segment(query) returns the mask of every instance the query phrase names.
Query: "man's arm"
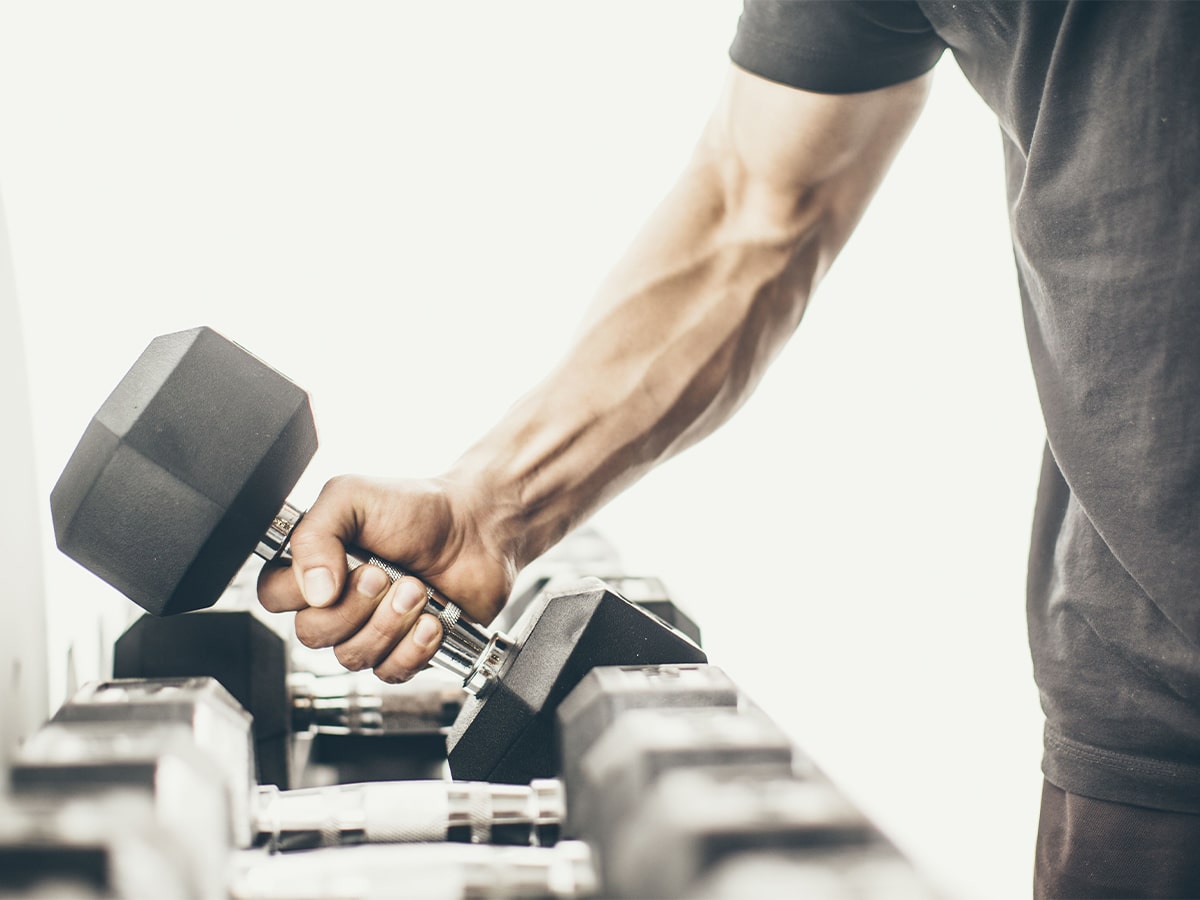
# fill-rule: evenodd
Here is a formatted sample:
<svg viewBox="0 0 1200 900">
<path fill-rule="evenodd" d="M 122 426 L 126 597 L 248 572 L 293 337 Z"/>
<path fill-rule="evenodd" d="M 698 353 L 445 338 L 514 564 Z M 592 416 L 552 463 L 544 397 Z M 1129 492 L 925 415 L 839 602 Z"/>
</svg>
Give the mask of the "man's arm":
<svg viewBox="0 0 1200 900">
<path fill-rule="evenodd" d="M 867 94 L 819 95 L 780 86 L 732 67 L 721 98 L 685 171 L 598 293 L 579 337 L 556 368 L 438 480 L 384 484 L 347 476 L 329 482 L 292 539 L 295 578 L 269 570 L 260 583 L 260 596 L 268 610 L 297 609 L 296 632 L 310 646 L 335 646 L 339 659 L 350 668 L 374 667 L 381 679 L 405 679 L 425 665 L 441 638 L 435 618 L 420 615 L 423 584 L 407 577 L 389 589 L 373 572 L 345 576 L 343 543 L 355 542 L 410 569 L 481 621 L 489 621 L 502 606 L 517 572 L 649 469 L 713 431 L 743 403 L 799 322 L 809 297 L 852 231 L 924 103 L 931 75 Z"/>
</svg>

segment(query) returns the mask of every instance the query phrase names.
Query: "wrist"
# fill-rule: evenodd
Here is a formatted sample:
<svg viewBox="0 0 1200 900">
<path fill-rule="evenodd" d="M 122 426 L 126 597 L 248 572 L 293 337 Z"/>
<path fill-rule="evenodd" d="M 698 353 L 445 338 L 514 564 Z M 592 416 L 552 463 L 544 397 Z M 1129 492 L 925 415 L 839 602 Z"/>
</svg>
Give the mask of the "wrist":
<svg viewBox="0 0 1200 900">
<path fill-rule="evenodd" d="M 513 577 L 543 551 L 531 533 L 528 514 L 522 502 L 519 485 L 479 454 L 467 453 L 437 479 L 460 519 L 472 522 L 478 540 L 487 553 L 503 563 Z"/>
</svg>

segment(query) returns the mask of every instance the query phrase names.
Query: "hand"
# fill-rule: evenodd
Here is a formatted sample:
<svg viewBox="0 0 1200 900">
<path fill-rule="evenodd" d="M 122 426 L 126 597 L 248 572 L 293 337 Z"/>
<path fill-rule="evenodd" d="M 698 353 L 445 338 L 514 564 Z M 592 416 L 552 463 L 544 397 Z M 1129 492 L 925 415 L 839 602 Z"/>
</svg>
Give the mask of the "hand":
<svg viewBox="0 0 1200 900">
<path fill-rule="evenodd" d="M 493 517 L 485 502 L 462 484 L 443 480 L 382 481 L 342 475 L 329 481 L 290 537 L 292 564 L 264 566 L 257 585 L 261 604 L 271 612 L 296 610 L 295 628 L 298 639 L 309 648 L 333 647 L 339 662 L 351 671 L 372 668 L 380 679 L 390 682 L 406 681 L 429 662 L 441 642 L 441 626 L 436 617 L 423 613 L 427 584 L 460 606 L 467 618 L 486 625 L 504 606 L 516 574 L 516 564 L 487 533 Z M 381 569 L 368 565 L 347 571 L 346 547 L 365 549 L 412 574 L 392 583 Z"/>
</svg>

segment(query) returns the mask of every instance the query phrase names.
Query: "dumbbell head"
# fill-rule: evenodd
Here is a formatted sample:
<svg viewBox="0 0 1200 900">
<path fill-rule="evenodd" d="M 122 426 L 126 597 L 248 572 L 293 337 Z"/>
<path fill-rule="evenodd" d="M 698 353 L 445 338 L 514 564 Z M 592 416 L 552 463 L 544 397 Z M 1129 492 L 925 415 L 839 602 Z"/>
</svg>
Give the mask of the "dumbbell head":
<svg viewBox="0 0 1200 900">
<path fill-rule="evenodd" d="M 636 709 L 620 714 L 580 762 L 574 782 L 567 785 L 570 832 L 607 847 L 658 780 L 673 771 L 706 769 L 790 776 L 797 765 L 807 767 L 807 760 L 799 759 L 788 737 L 758 708 L 714 707 L 710 708 Z"/>
<path fill-rule="evenodd" d="M 162 679 L 202 676 L 214 677 L 241 707 L 251 714 L 258 781 L 289 788 L 292 714 L 288 691 L 288 659 L 285 641 L 249 611 L 230 610 L 170 618 L 140 617 L 115 641 L 112 671 L 117 679 Z"/>
<path fill-rule="evenodd" d="M 463 690 L 450 675 L 430 670 L 408 684 L 384 685 L 367 672 L 318 677 L 306 672 L 289 673 L 289 653 L 285 640 L 249 610 L 216 610 L 198 614 L 162 618 L 142 615 L 114 643 L 113 672 L 118 679 L 167 679 L 206 675 L 216 679 L 251 716 L 258 781 L 284 788 L 291 787 L 292 732 L 315 735 L 307 747 L 309 763 L 336 768 L 338 781 L 367 781 L 439 777 L 446 759 L 445 730 L 462 706 Z"/>
<path fill-rule="evenodd" d="M 539 576 L 518 594 L 511 598 L 493 624 L 493 628 L 503 631 L 509 631 L 535 600 L 546 591 L 576 582 L 586 575 L 595 575 L 628 600 L 648 611 L 688 637 L 698 646 L 702 646 L 701 633 L 698 624 L 676 604 L 661 580 L 655 577 L 605 574 L 611 570 L 604 568 L 597 568 L 572 574 L 554 573 Z"/>
<path fill-rule="evenodd" d="M 692 896 L 695 883 L 707 870 L 743 853 L 768 850 L 825 853 L 835 860 L 845 848 L 861 849 L 887 847 L 877 830 L 842 793 L 823 777 L 799 778 L 729 767 L 724 769 L 685 769 L 665 774 L 630 812 L 620 828 L 614 829 L 601 853 L 601 870 L 605 896 L 639 898 Z M 753 896 L 808 896 L 803 891 L 773 890 L 769 884 L 757 884 Z M 872 896 L 876 894 L 844 891 L 821 896 Z"/>
<path fill-rule="evenodd" d="M 232 837 L 238 846 L 248 846 L 251 838 L 249 827 L 249 804 L 255 780 L 255 746 L 252 736 L 250 715 L 217 680 L 211 677 L 169 677 L 148 679 L 132 678 L 88 683 L 81 688 L 54 714 L 51 725 L 84 728 L 91 725 L 133 735 L 172 725 L 184 729 L 190 743 L 216 766 L 229 805 Z"/>
<path fill-rule="evenodd" d="M 215 897 L 225 895 L 224 869 L 231 849 L 231 816 L 223 774 L 212 757 L 194 744 L 191 731 L 186 725 L 168 721 L 131 729 L 128 722 L 114 721 L 68 721 L 47 723 L 24 744 L 9 773 L 12 795 L 22 798 L 50 798 L 57 801 L 88 800 L 98 803 L 115 794 L 140 795 L 150 800 L 156 825 L 185 850 L 190 875 L 204 887 L 198 896 Z M 125 823 L 114 820 L 111 827 L 121 830 Z"/>
<path fill-rule="evenodd" d="M 557 775 L 559 754 L 556 742 L 555 715 L 559 704 L 595 666 L 706 662 L 705 652 L 685 636 L 592 577 L 543 594 L 528 609 L 512 635 L 513 644 L 498 675 L 485 694 L 467 699 L 448 737 L 450 770 L 457 779 L 520 782 Z"/>
<path fill-rule="evenodd" d="M 285 377 L 210 328 L 202 327 L 155 338 L 91 420 L 51 494 L 52 516 L 58 547 L 154 615 L 169 615 L 213 605 L 270 526 L 318 446 L 308 395 Z"/>
<path fill-rule="evenodd" d="M 162 827 L 151 796 L 134 791 L 115 791 L 101 795 L 70 798 L 47 796 L 0 799 L 0 897 L 53 897 L 58 898 L 153 897 L 157 900 L 192 900 L 213 894 L 207 873 L 197 873 L 191 844 L 183 842 Z"/>
<path fill-rule="evenodd" d="M 746 897 L 819 897 L 825 900 L 860 900 L 864 898 L 886 897 L 891 900 L 944 900 L 945 895 L 930 884 L 894 846 L 881 841 L 858 844 L 800 847 L 782 850 L 769 848 L 745 850 L 733 853 L 705 868 L 686 889 L 688 900 L 729 900 Z"/>
<path fill-rule="evenodd" d="M 601 574 L 602 579 L 627 599 L 657 616 L 677 630 L 685 634 L 698 645 L 703 645 L 700 627 L 676 602 L 660 579 L 655 577 L 622 575 L 616 576 Z"/>
<path fill-rule="evenodd" d="M 735 683 L 719 667 L 706 664 L 682 665 L 669 664 L 644 666 L 606 666 L 593 669 L 566 698 L 557 710 L 561 776 L 569 792 L 577 792 L 582 784 L 581 764 L 588 753 L 607 730 L 623 713 L 638 709 L 672 710 L 687 708 L 713 708 L 736 709 L 740 695 Z M 570 805 L 567 829 L 568 836 L 580 836 L 587 823 L 582 823 L 574 805 Z"/>
</svg>

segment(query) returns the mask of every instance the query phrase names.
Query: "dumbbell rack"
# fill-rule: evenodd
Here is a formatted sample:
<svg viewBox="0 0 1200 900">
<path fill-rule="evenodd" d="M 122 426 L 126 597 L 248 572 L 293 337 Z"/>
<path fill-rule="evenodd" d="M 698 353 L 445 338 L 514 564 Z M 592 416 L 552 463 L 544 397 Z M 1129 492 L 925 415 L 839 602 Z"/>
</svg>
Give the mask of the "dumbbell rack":
<svg viewBox="0 0 1200 900">
<path fill-rule="evenodd" d="M 455 782 L 446 767 L 445 735 L 467 695 L 431 670 L 402 687 L 370 686 L 361 675 L 293 673 L 287 678 L 290 774 L 267 785 L 253 763 L 264 744 L 254 739 L 252 716 L 211 677 L 129 679 L 84 687 L 26 744 L 9 773 L 10 796 L 0 807 L 0 895 L 220 898 L 267 900 L 399 896 L 438 897 L 548 897 L 875 896 L 923 898 L 934 896 L 917 871 L 717 665 L 689 664 L 593 668 L 556 708 L 558 767 L 555 778 L 524 785 Z M 679 609 L 665 610 L 661 582 L 624 576 L 610 581 L 694 627 Z"/>
</svg>

